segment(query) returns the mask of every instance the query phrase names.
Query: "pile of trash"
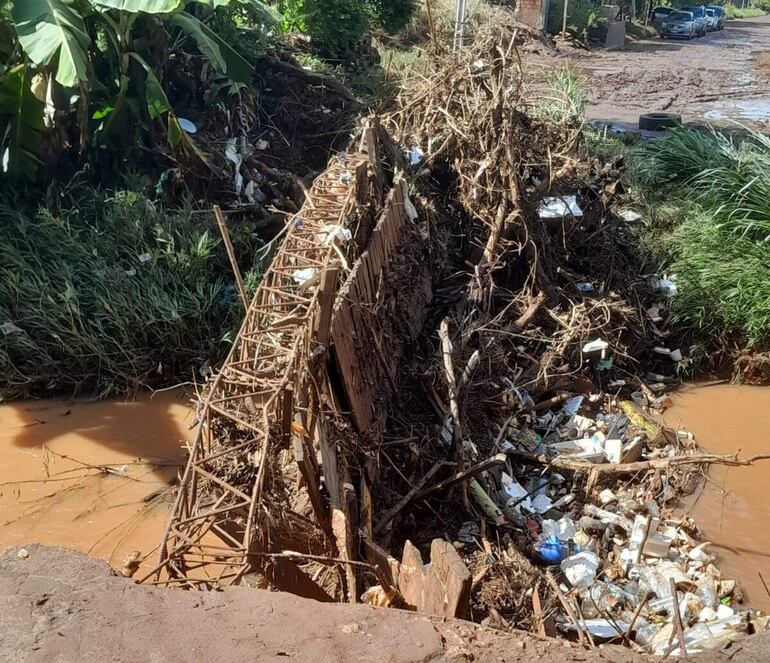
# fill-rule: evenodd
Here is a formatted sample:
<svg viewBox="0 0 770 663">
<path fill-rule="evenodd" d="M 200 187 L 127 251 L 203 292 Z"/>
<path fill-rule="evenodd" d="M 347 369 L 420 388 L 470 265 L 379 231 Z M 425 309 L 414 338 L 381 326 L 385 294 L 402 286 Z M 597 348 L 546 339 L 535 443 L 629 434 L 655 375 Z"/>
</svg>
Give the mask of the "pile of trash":
<svg viewBox="0 0 770 663">
<path fill-rule="evenodd" d="M 687 654 L 700 652 L 758 628 L 756 613 L 740 609 L 744 595 L 734 580 L 723 578 L 716 564 L 717 556 L 708 542 L 698 542 L 696 525 L 687 517 L 677 517 L 666 504 L 674 495 L 665 473 L 639 482 L 619 482 L 614 488 L 597 486 L 584 494 L 561 472 L 528 469 L 518 471 L 516 479 L 504 471 L 498 476 L 504 501 L 500 506 L 509 520 L 529 533 L 532 559 L 548 573 L 561 605 L 554 623 L 560 631 L 587 637 L 593 644 L 609 641 L 633 642 L 645 651 L 656 655 L 677 654 L 683 640 Z M 623 409 L 595 408 L 593 415 L 582 414 L 584 400 L 591 409 L 591 399 L 577 396 L 534 420 L 535 440 L 533 452 L 546 458 L 617 464 L 681 453 L 676 442 L 661 449 L 650 449 Z M 521 443 L 505 440 L 500 447 L 514 458 L 523 451 Z M 632 412 L 637 406 L 627 401 L 621 405 Z"/>
<path fill-rule="evenodd" d="M 590 646 L 611 640 L 648 653 L 675 655 L 695 652 L 767 626 L 757 613 L 740 607 L 744 596 L 734 581 L 722 578 L 709 543 L 698 541 L 697 527 L 689 518 L 676 516 L 677 499 L 693 490 L 706 462 L 690 433 L 663 428 L 654 417 L 672 404 L 668 392 L 677 386 L 682 350 L 667 347 L 668 304 L 677 293 L 675 276 L 650 278 L 640 273 L 632 249 L 640 215 L 629 208 L 623 189 L 623 159 L 600 163 L 577 152 L 581 129 L 523 109 L 520 73 L 504 28 L 476 41 L 463 57 L 433 60 L 419 87 L 407 86 L 387 123 L 411 156 L 416 201 L 433 220 L 427 237 L 434 285 L 434 325 L 428 327 L 400 372 L 396 399 L 379 452 L 380 466 L 375 512 L 389 515 L 376 543 L 396 554 L 409 543 L 425 555 L 436 538 L 451 542 L 472 575 L 470 617 L 498 629 L 524 628 L 580 640 Z M 449 477 L 430 485 L 441 466 L 454 466 Z"/>
</svg>

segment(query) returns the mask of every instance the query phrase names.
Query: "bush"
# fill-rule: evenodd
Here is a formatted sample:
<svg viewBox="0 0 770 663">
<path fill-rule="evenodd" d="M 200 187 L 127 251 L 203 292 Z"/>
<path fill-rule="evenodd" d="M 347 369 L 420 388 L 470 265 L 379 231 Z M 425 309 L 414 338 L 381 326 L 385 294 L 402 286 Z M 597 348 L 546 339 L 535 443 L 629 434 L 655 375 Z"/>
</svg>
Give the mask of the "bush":
<svg viewBox="0 0 770 663">
<path fill-rule="evenodd" d="M 284 29 L 305 32 L 310 36 L 321 53 L 334 56 L 344 54 L 348 51 L 354 51 L 372 28 L 379 26 L 392 33 L 401 29 L 409 23 L 416 5 L 416 0 L 283 0 L 279 6 L 284 17 Z"/>
<path fill-rule="evenodd" d="M 770 346 L 770 245 L 755 242 L 727 232 L 713 217 L 708 210 L 692 209 L 683 223 L 663 242 L 661 249 L 667 257 L 666 270 L 677 275 L 679 292 L 672 302 L 673 321 L 690 345 L 690 353 L 695 363 L 706 360 L 715 348 L 722 352 L 728 352 L 736 345 L 750 349 L 764 350 Z"/>
<path fill-rule="evenodd" d="M 90 188 L 65 196 L 66 206 L 57 203 L 58 193 L 37 210 L 20 210 L 8 200 L 0 202 L 0 331 L 0 398 L 89 390 L 93 395 L 124 394 L 140 388 L 190 379 L 204 364 L 220 359 L 227 349 L 222 335 L 237 328 L 243 311 L 212 214 L 195 211 L 188 204 L 174 211 L 158 208 L 141 194 L 123 191 L 107 192 Z M 253 255 L 247 231 L 233 234 L 234 245 L 241 255 Z"/>
<path fill-rule="evenodd" d="M 394 34 L 404 28 L 409 22 L 415 10 L 417 4 L 416 0 L 372 0 L 374 12 L 380 25 L 390 34 Z"/>
<path fill-rule="evenodd" d="M 732 4 L 724 5 L 726 19 L 731 19 L 750 18 L 760 16 L 767 13 L 767 9 L 764 9 L 754 6 L 743 8 L 739 8 Z"/>
<path fill-rule="evenodd" d="M 569 0 L 567 22 L 568 29 L 575 33 L 581 33 L 586 29 L 598 26 L 604 19 L 596 4 L 588 0 Z M 552 0 L 550 4 L 547 25 L 547 30 L 552 34 L 556 34 L 562 31 L 564 0 Z"/>
<path fill-rule="evenodd" d="M 770 139 L 758 132 L 732 137 L 714 130 L 706 132 L 679 127 L 668 131 L 664 137 L 638 149 L 631 157 L 637 168 L 639 186 L 651 201 L 646 210 L 647 225 L 641 243 L 642 257 L 651 269 L 676 274 L 679 293 L 671 302 L 674 320 L 689 346 L 694 365 L 708 360 L 717 349 L 716 357 L 745 349 L 763 351 L 770 348 L 770 168 Z"/>
</svg>

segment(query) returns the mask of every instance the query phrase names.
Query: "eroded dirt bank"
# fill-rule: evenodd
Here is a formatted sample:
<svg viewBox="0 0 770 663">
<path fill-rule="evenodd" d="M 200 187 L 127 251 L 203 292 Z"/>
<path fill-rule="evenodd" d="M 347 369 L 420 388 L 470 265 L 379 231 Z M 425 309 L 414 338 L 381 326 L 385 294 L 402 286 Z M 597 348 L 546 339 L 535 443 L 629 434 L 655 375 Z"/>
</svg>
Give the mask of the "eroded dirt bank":
<svg viewBox="0 0 770 663">
<path fill-rule="evenodd" d="M 29 557 L 19 558 L 19 548 L 8 549 L 0 561 L 0 660 L 23 663 L 36 661 L 85 662 L 113 661 L 167 663 L 196 660 L 241 663 L 248 661 L 389 661 L 398 662 L 482 660 L 619 662 L 632 663 L 645 660 L 623 648 L 609 647 L 602 652 L 586 652 L 561 641 L 543 641 L 527 634 L 502 635 L 467 622 L 447 622 L 398 610 L 316 603 L 288 594 L 236 587 L 223 592 L 189 592 L 141 586 L 113 575 L 105 563 L 66 549 L 34 545 L 25 548 Z"/>
<path fill-rule="evenodd" d="M 173 663 L 192 660 L 242 663 L 246 661 L 388 661 L 408 663 L 422 661 L 510 661 L 554 663 L 561 661 L 636 663 L 649 660 L 626 649 L 610 646 L 588 651 L 563 641 L 539 639 L 524 632 L 506 635 L 463 621 L 444 621 L 398 610 L 317 603 L 288 594 L 236 587 L 223 592 L 194 593 L 141 586 L 113 575 L 106 563 L 66 549 L 33 545 L 23 549 L 11 548 L 0 557 L 0 660 L 17 663 L 48 662 L 134 662 Z M 770 654 L 770 638 L 747 638 L 723 651 L 698 657 L 698 661 L 765 661 Z"/>
</svg>

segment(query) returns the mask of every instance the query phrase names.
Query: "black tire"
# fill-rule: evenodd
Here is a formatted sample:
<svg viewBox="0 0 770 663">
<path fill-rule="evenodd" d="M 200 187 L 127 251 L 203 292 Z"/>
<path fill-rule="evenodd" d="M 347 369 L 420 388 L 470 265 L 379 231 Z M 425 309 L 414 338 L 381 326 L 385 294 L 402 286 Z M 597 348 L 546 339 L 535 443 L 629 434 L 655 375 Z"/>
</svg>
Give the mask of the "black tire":
<svg viewBox="0 0 770 663">
<path fill-rule="evenodd" d="M 655 131 L 660 131 L 666 128 L 673 127 L 681 123 L 681 115 L 659 112 L 646 114 L 640 116 L 638 125 L 640 130 Z"/>
</svg>

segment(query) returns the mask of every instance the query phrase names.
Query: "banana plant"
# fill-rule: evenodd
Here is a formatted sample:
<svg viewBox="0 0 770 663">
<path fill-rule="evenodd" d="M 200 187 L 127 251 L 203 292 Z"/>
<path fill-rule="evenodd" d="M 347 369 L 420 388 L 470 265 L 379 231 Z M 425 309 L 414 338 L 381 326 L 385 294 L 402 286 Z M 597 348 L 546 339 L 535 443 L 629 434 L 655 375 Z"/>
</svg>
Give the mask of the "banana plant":
<svg viewBox="0 0 770 663">
<path fill-rule="evenodd" d="M 183 35 L 192 40 L 218 76 L 231 82 L 235 90 L 248 85 L 252 74 L 251 64 L 193 13 L 184 10 L 199 4 L 214 10 L 235 3 L 247 5 L 271 17 L 273 12 L 259 0 L 83 0 L 12 0 L 10 16 L 21 48 L 38 72 L 49 73 L 61 88 L 70 89 L 87 112 L 89 93 L 95 90 L 108 91 L 113 80 L 100 83 L 94 74 L 96 59 L 107 57 L 103 48 L 95 45 L 98 35 L 106 36 L 118 65 L 117 76 L 118 88 L 110 102 L 93 112 L 77 114 L 97 121 L 97 135 L 102 138 L 121 123 L 117 119 L 132 109 L 128 101 L 129 90 L 142 90 L 149 120 L 165 119 L 167 139 L 172 146 L 188 146 L 187 152 L 196 152 L 188 136 L 181 129 L 158 75 L 164 63 L 148 63 L 134 47 L 134 32 L 137 25 L 156 25 L 170 33 Z M 0 132 L 0 154 L 8 155 L 7 170 L 16 169 L 25 177 L 34 177 L 42 143 L 32 139 L 42 124 L 43 105 L 31 103 L 29 69 L 15 69 L 0 73 L 0 85 L 3 89 Z M 30 111 L 35 115 L 28 120 L 29 126 L 36 128 L 25 143 L 19 141 L 22 127 L 17 120 Z"/>
<path fill-rule="evenodd" d="M 0 137 L 0 170 L 14 182 L 24 179 L 33 180 L 40 165 L 39 155 L 42 147 L 44 127 L 43 116 L 43 103 L 37 99 L 32 92 L 30 83 L 32 67 L 22 63 L 12 68 L 0 78 L 0 119 L 5 128 Z"/>
</svg>

